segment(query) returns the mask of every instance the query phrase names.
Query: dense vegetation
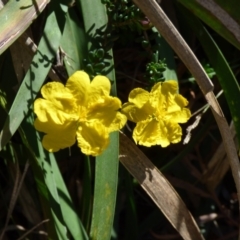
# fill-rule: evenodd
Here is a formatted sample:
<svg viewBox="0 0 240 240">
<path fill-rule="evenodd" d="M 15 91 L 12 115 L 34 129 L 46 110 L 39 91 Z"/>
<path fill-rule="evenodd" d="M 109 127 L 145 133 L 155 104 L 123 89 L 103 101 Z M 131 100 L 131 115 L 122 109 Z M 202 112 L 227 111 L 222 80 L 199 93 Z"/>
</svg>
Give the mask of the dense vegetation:
<svg viewBox="0 0 240 240">
<path fill-rule="evenodd" d="M 72 1 L 22 0 L 16 1 L 10 0 L 6 3 L 0 0 L 0 186 L 0 239 L 73 239 L 78 240 L 139 239 L 191 239 L 222 240 L 239 238 L 239 218 L 240 170 L 239 166 L 240 116 L 240 91 L 239 84 L 240 54 L 240 6 L 237 0 L 215 0 L 205 4 L 205 0 L 164 0 L 156 2 L 152 0 L 78 0 Z M 98 156 L 84 155 L 76 143 L 70 147 L 52 153 L 45 150 L 42 144 L 44 133 L 37 131 L 34 126 L 35 116 L 33 106 L 35 99 L 42 97 L 40 90 L 44 84 L 55 81 L 66 84 L 68 78 L 78 70 L 84 71 L 92 78 L 99 75 L 107 76 L 111 83 L 111 95 L 118 97 L 123 104 L 129 101 L 129 94 L 132 90 L 141 88 L 143 93 L 150 92 L 157 83 L 163 84 L 170 80 L 177 81 L 178 93 L 188 100 L 188 108 L 192 113 L 189 121 L 182 121 L 182 141 L 165 147 L 158 145 L 150 146 L 136 145 L 132 137 L 136 123 L 129 121 L 123 130 L 110 133 L 110 142 L 106 150 Z M 161 15 L 161 8 L 168 18 L 156 18 Z M 176 29 L 169 28 L 168 17 Z M 172 38 L 179 32 L 182 38 Z"/>
</svg>

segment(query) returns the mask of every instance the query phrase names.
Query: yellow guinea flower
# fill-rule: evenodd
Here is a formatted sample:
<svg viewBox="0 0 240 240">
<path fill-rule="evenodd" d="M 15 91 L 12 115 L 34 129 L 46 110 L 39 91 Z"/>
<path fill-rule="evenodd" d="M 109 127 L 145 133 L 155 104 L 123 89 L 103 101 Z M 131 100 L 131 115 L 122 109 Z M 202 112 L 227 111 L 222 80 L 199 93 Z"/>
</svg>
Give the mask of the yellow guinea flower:
<svg viewBox="0 0 240 240">
<path fill-rule="evenodd" d="M 122 112 L 126 115 L 129 120 L 137 123 L 133 133 L 133 138 L 136 143 L 144 146 L 161 145 L 162 147 L 166 147 L 171 143 L 176 143 L 181 142 L 182 130 L 178 123 L 183 123 L 187 122 L 191 115 L 190 109 L 184 108 L 188 105 L 188 101 L 181 95 L 177 93 L 178 85 L 176 81 L 170 80 L 168 81 L 156 83 L 150 92 L 140 88 L 133 89 L 129 95 L 129 102 L 125 103 L 122 108 Z"/>
<path fill-rule="evenodd" d="M 115 97 L 109 96 L 111 87 L 109 79 L 103 76 L 96 76 L 91 82 L 89 77 L 84 71 L 77 71 L 68 79 L 65 87 L 62 83 L 56 82 L 51 82 L 44 85 L 41 90 L 42 98 L 36 99 L 34 103 L 34 111 L 37 117 L 34 123 L 35 128 L 39 131 L 46 133 L 43 138 L 42 143 L 45 149 L 51 152 L 55 152 L 61 149 L 72 146 L 77 138 L 78 144 L 84 154 L 96 156 L 102 153 L 107 148 L 109 141 L 109 133 L 121 129 L 125 124 L 127 120 L 126 116 L 118 111 L 121 107 L 121 101 Z"/>
</svg>

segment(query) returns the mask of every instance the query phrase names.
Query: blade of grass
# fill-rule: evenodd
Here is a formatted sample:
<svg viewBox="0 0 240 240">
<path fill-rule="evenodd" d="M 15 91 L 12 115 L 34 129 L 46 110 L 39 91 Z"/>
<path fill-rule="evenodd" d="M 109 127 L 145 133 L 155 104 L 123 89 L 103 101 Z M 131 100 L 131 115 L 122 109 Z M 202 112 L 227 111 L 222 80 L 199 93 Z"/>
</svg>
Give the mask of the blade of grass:
<svg viewBox="0 0 240 240">
<path fill-rule="evenodd" d="M 103 154 L 96 159 L 95 181 L 94 192 L 94 201 L 92 219 L 91 230 L 90 234 L 92 239 L 99 239 L 105 240 L 110 239 L 113 224 L 113 220 L 115 211 L 116 197 L 117 190 L 118 170 L 118 165 L 115 161 L 118 156 L 119 150 L 119 142 L 118 135 L 114 133 L 110 133 L 110 144 Z"/>
<path fill-rule="evenodd" d="M 59 46 L 62 33 L 61 33 L 64 25 L 64 21 L 63 14 L 65 14 L 67 10 L 67 6 L 61 5 L 53 1 L 50 5 L 51 9 L 50 13 L 47 19 L 42 38 L 41 38 L 37 52 L 32 61 L 30 68 L 26 74 L 13 103 L 9 112 L 8 117 L 0 134 L 0 152 L 3 147 L 10 139 L 17 129 L 24 118 L 27 114 L 28 110 L 36 96 L 46 77 L 52 64 L 52 61 Z"/>
<path fill-rule="evenodd" d="M 92 221 L 90 233 L 92 239 L 105 240 L 110 239 L 112 229 L 115 210 L 118 176 L 118 157 L 119 141 L 119 137 L 117 132 L 110 134 L 110 142 L 109 146 L 102 155 L 97 157 L 96 160 L 95 179 L 94 194 Z M 103 27 L 107 24 L 107 16 L 106 11 L 104 5 L 100 1 L 96 0 L 85 0 L 76 2 L 81 6 L 84 22 L 85 30 L 90 38 L 89 39 L 88 49 L 92 47 L 95 41 L 91 42 L 91 38 L 95 33 L 96 29 Z M 112 82 L 113 80 L 112 91 L 113 95 L 116 95 L 116 90 L 115 73 L 112 69 L 107 75 Z M 113 62 L 114 61 L 110 60 L 110 67 L 113 67 Z M 112 50 L 108 52 L 112 57 Z"/>
<path fill-rule="evenodd" d="M 36 0 L 34 1 L 30 0 L 12 1 L 10 0 L 0 12 L 0 24 L 1 22 L 0 29 L 1 34 L 0 37 L 0 55 L 20 36 L 28 27 L 32 22 L 43 10 L 49 2 L 49 0 Z"/>
<path fill-rule="evenodd" d="M 87 232 L 90 232 L 91 217 L 92 211 L 92 173 L 90 161 L 90 157 L 89 156 L 85 156 L 84 163 L 83 183 L 83 191 L 82 195 L 84 196 L 81 203 L 81 218 Z"/>
</svg>

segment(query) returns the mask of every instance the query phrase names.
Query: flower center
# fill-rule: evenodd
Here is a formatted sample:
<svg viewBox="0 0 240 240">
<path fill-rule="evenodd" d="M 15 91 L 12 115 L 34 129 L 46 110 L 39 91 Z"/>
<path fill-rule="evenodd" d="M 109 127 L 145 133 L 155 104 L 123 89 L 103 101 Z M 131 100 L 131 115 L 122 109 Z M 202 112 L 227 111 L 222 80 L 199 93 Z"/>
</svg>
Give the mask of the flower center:
<svg viewBox="0 0 240 240">
<path fill-rule="evenodd" d="M 151 119 L 155 119 L 156 121 L 165 120 L 166 120 L 167 116 L 167 111 L 163 108 L 159 109 L 158 107 L 153 114 L 152 112 L 151 116 L 150 114 Z"/>
<path fill-rule="evenodd" d="M 87 119 L 87 108 L 84 106 L 80 106 L 79 109 L 79 122 L 85 122 Z"/>
</svg>

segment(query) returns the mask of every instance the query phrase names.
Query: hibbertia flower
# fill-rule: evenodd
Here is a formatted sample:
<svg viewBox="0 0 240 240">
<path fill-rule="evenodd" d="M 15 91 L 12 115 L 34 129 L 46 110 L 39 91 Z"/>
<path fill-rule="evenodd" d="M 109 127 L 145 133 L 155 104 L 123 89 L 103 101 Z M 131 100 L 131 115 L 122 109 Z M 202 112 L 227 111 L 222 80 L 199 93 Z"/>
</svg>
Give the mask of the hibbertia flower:
<svg viewBox="0 0 240 240">
<path fill-rule="evenodd" d="M 182 129 L 178 123 L 186 123 L 191 116 L 191 111 L 187 108 L 188 102 L 183 96 L 177 93 L 178 89 L 178 83 L 172 79 L 167 81 L 155 84 L 150 92 L 140 88 L 133 89 L 129 95 L 129 102 L 125 103 L 122 108 L 122 112 L 127 116 L 129 120 L 135 122 L 136 126 L 133 131 L 133 138 L 136 143 L 142 145 L 149 147 L 153 145 L 162 145 L 160 146 L 165 147 L 172 143 L 177 143 L 181 141 Z"/>
<path fill-rule="evenodd" d="M 35 99 L 34 106 L 34 111 L 37 117 L 34 123 L 35 128 L 39 131 L 46 133 L 43 138 L 42 143 L 45 149 L 51 152 L 55 152 L 61 149 L 72 146 L 77 139 L 78 145 L 84 154 L 96 156 L 102 153 L 107 147 L 109 143 L 109 134 L 122 128 L 125 124 L 127 120 L 126 116 L 119 111 L 122 105 L 120 100 L 116 97 L 109 96 L 111 85 L 109 79 L 104 76 L 96 76 L 91 82 L 88 75 L 82 71 L 78 71 L 69 77 L 65 86 L 59 82 L 51 82 L 44 85 L 41 90 L 42 98 Z"/>
</svg>

